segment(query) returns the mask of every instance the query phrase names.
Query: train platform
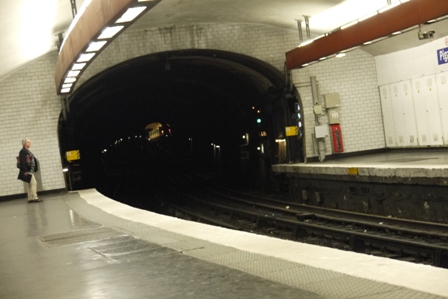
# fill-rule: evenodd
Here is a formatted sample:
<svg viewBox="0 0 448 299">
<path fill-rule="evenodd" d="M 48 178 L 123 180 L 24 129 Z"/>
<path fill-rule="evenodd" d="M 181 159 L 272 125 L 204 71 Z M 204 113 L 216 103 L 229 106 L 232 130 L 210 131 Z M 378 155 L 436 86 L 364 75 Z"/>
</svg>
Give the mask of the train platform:
<svg viewBox="0 0 448 299">
<path fill-rule="evenodd" d="M 0 298 L 96 298 L 307 298 L 311 299 L 324 298 L 428 298 L 448 298 L 448 270 L 424 265 L 420 265 L 257 235 L 174 218 L 134 208 L 107 198 L 94 189 L 43 196 L 43 203 L 27 203 L 25 199 L 0 202 L 0 223 L 2 230 L 0 237 Z"/>
<path fill-rule="evenodd" d="M 351 180 L 374 182 L 401 183 L 410 184 L 414 183 L 423 184 L 444 186 L 448 185 L 448 148 L 434 148 L 432 149 L 395 149 L 377 153 L 338 158 L 334 155 L 323 161 L 314 161 L 306 163 L 294 163 L 273 165 L 273 171 L 279 173 L 303 175 L 324 176 L 336 176 Z"/>
</svg>

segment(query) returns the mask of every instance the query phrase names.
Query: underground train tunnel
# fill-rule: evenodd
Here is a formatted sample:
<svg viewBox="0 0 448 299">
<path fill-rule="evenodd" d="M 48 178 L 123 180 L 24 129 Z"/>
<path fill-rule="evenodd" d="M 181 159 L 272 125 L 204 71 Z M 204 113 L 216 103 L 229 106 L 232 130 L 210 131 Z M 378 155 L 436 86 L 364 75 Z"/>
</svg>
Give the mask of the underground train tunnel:
<svg viewBox="0 0 448 299">
<path fill-rule="evenodd" d="M 126 61 L 95 76 L 78 88 L 69 98 L 69 110 L 66 115 L 61 114 L 58 131 L 62 158 L 67 169 L 66 180 L 68 189 L 96 188 L 103 193 L 117 200 L 154 196 L 154 185 L 161 185 L 161 172 L 195 172 L 203 175 L 226 177 L 239 184 L 264 189 L 272 188 L 271 164 L 301 160 L 301 140 L 297 136 L 285 137 L 285 128 L 296 121 L 293 116 L 295 104 L 301 101 L 296 89 L 291 89 L 283 73 L 263 61 L 239 54 L 209 50 L 185 50 L 153 54 Z M 170 134 L 154 143 L 148 141 L 146 127 L 152 123 L 160 123 L 170 127 Z M 65 152 L 78 149 L 82 158 L 78 161 L 70 162 L 65 159 Z M 277 143 L 279 139 L 288 141 L 283 143 Z"/>
</svg>

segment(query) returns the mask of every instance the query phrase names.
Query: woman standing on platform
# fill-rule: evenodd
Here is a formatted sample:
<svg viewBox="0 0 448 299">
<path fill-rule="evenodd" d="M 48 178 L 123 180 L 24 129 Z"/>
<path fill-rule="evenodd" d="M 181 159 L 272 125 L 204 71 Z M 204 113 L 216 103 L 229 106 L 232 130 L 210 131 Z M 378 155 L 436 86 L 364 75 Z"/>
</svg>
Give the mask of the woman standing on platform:
<svg viewBox="0 0 448 299">
<path fill-rule="evenodd" d="M 22 140 L 23 147 L 20 151 L 18 165 L 20 169 L 18 179 L 23 181 L 25 189 L 28 195 L 28 203 L 36 202 L 40 202 L 43 200 L 38 199 L 37 192 L 37 182 L 35 178 L 35 174 L 38 170 L 38 161 L 35 157 L 29 150 L 31 143 L 30 139 L 26 138 Z"/>
</svg>

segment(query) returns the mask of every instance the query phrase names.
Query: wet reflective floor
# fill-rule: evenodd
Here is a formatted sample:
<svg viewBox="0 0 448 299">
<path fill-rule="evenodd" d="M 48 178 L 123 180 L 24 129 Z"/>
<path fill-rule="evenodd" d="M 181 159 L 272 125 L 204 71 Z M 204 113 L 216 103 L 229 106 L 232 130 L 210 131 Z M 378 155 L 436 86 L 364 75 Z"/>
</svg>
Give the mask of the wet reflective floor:
<svg viewBox="0 0 448 299">
<path fill-rule="evenodd" d="M 330 298 L 230 268 L 191 257 L 175 250 L 142 240 L 118 228 L 106 227 L 82 217 L 67 205 L 67 194 L 62 194 L 44 197 L 44 202 L 28 204 L 25 199 L 0 202 L 0 298 L 90 298 L 274 298 Z"/>
</svg>

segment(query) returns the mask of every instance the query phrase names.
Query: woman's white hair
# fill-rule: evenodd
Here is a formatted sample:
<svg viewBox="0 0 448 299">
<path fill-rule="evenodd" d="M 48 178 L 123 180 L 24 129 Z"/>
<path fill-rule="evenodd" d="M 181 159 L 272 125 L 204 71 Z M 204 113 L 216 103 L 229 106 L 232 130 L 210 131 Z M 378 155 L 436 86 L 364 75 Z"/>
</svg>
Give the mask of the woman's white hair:
<svg viewBox="0 0 448 299">
<path fill-rule="evenodd" d="M 29 138 L 26 138 L 22 139 L 22 146 L 24 146 L 27 141 L 31 141 L 30 140 Z"/>
</svg>

